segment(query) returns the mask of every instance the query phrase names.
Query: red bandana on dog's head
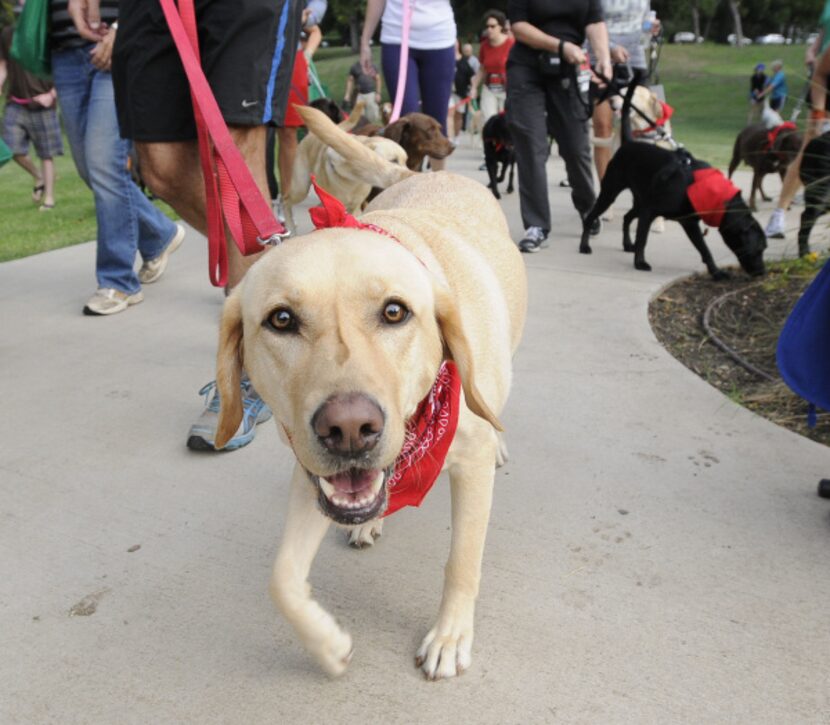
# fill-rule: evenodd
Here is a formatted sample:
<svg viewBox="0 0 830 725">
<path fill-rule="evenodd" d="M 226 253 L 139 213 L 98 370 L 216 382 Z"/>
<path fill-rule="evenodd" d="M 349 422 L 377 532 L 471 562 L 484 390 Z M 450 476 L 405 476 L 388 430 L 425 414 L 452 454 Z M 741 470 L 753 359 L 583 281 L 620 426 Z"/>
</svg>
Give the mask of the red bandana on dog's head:
<svg viewBox="0 0 830 725">
<path fill-rule="evenodd" d="M 461 383 L 456 365 L 451 361 L 444 361 L 439 369 L 435 382 L 425 398 L 420 402 L 413 416 L 407 421 L 403 447 L 395 462 L 393 470 L 387 482 L 388 503 L 384 517 L 405 506 L 419 506 L 439 475 L 457 427 L 459 414 Z M 344 227 L 366 229 L 394 239 L 392 235 L 376 225 L 363 223 L 347 212 L 343 204 L 337 199 L 320 188 L 312 176 L 313 185 L 322 205 L 311 209 L 309 213 L 316 228 Z"/>
</svg>

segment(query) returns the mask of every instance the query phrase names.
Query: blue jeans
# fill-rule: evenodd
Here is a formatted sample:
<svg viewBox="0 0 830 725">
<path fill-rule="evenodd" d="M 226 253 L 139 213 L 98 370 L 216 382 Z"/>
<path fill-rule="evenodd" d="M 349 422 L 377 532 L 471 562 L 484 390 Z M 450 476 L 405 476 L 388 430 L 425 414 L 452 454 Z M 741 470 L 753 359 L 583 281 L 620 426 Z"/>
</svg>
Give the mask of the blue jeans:
<svg viewBox="0 0 830 725">
<path fill-rule="evenodd" d="M 97 237 L 96 273 L 99 287 L 112 288 L 131 295 L 141 288 L 134 268 L 136 250 L 147 260 L 153 259 L 161 253 L 176 233 L 176 226 L 149 201 L 132 180 L 127 165 L 130 142 L 120 137 L 115 106 L 111 73 L 97 70 L 90 61 L 91 45 L 84 48 L 58 51 L 52 53 L 52 70 L 66 132 L 74 161 L 80 176 L 93 192 L 98 230 Z"/>
</svg>

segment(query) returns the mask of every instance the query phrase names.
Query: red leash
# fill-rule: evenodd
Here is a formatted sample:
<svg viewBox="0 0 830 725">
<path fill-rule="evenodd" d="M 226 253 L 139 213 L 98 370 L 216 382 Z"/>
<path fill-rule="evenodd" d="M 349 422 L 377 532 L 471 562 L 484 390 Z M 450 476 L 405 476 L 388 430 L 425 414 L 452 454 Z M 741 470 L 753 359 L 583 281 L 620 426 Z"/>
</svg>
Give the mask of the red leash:
<svg viewBox="0 0 830 725">
<path fill-rule="evenodd" d="M 267 244 L 278 244 L 287 234 L 285 228 L 277 220 L 254 180 L 223 119 L 217 103 L 201 68 L 193 0 L 179 0 L 179 10 L 173 0 L 159 0 L 189 82 L 199 142 L 201 163 L 205 181 L 209 255 L 209 277 L 214 286 L 224 287 L 227 282 L 227 246 L 224 226 L 226 222 L 233 238 L 243 255 L 259 253 Z"/>
</svg>

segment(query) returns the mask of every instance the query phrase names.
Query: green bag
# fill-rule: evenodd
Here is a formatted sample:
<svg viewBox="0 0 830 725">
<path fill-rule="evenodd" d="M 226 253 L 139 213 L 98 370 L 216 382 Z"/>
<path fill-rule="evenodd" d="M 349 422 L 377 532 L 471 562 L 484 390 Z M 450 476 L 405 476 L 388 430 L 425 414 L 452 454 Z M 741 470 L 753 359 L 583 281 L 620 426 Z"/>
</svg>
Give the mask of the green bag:
<svg viewBox="0 0 830 725">
<path fill-rule="evenodd" d="M 17 23 L 13 37 L 10 53 L 11 57 L 27 71 L 39 77 L 47 77 L 51 76 L 50 25 L 50 0 L 27 0 Z"/>
<path fill-rule="evenodd" d="M 3 140 L 4 139 L 0 138 L 0 167 L 12 159 L 13 155 L 11 150 Z"/>
</svg>

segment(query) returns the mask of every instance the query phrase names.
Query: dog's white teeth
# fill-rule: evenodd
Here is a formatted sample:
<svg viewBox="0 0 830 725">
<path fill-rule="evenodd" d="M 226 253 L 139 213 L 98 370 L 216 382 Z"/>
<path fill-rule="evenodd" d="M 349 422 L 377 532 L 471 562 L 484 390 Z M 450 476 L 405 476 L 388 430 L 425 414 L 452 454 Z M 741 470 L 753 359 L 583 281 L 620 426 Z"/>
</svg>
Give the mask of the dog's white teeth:
<svg viewBox="0 0 830 725">
<path fill-rule="evenodd" d="M 384 471 L 380 470 L 375 480 L 372 484 L 371 490 L 374 498 L 380 490 L 383 485 L 385 478 Z"/>
<path fill-rule="evenodd" d="M 336 492 L 336 490 L 334 486 L 324 479 L 320 477 L 319 482 L 322 491 L 328 500 L 332 500 Z"/>
</svg>

